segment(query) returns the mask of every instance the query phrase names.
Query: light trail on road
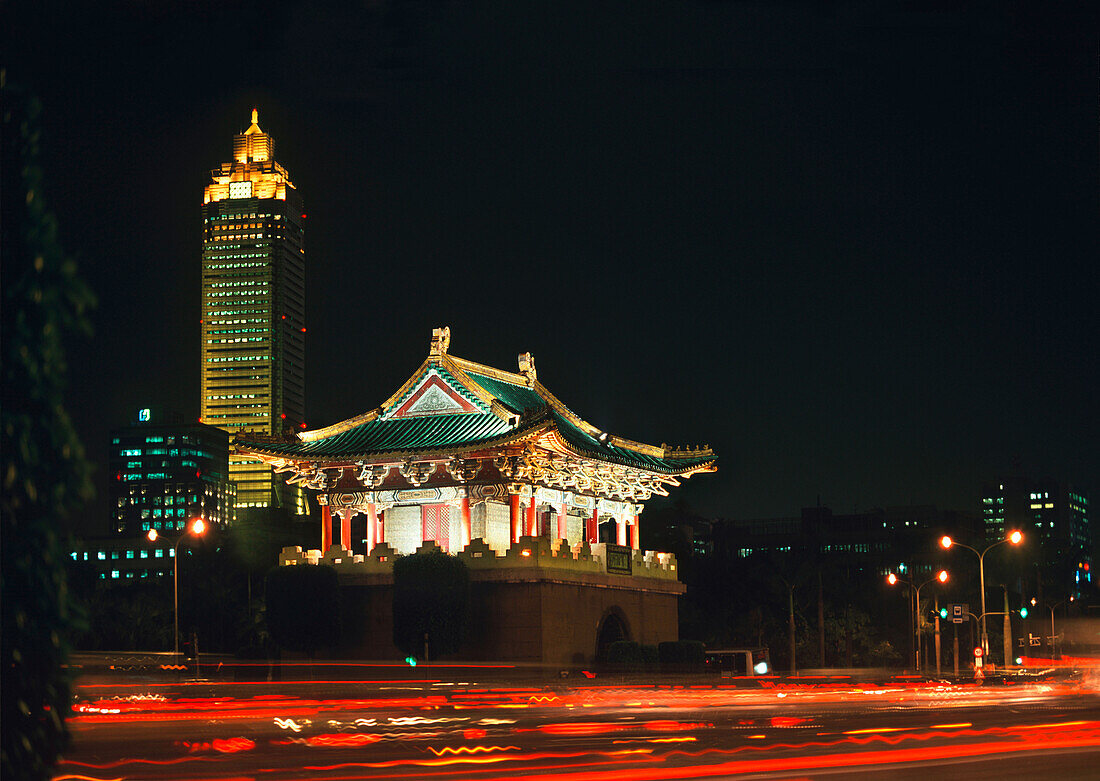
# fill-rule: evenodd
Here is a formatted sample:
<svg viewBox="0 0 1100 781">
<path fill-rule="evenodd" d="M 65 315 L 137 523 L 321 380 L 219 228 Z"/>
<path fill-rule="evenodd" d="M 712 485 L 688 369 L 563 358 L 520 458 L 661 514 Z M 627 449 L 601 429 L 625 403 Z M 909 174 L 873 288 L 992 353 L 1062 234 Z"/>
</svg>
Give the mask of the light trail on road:
<svg viewBox="0 0 1100 781">
<path fill-rule="evenodd" d="M 268 683 L 269 690 L 255 694 L 255 686 L 201 680 L 141 689 L 141 684 L 77 686 L 80 700 L 72 719 L 73 747 L 54 780 L 85 778 L 94 781 L 236 777 L 274 781 L 303 777 L 351 781 L 359 778 L 512 779 L 539 777 L 600 781 L 695 778 L 858 772 L 884 764 L 902 767 L 1018 758 L 1025 767 L 1031 756 L 1064 757 L 1089 752 L 1100 758 L 1100 698 L 1090 686 L 1074 683 L 980 686 L 894 680 L 886 683 L 769 681 L 760 689 L 722 683 L 696 684 L 498 686 L 425 680 L 414 681 L 295 681 Z"/>
</svg>

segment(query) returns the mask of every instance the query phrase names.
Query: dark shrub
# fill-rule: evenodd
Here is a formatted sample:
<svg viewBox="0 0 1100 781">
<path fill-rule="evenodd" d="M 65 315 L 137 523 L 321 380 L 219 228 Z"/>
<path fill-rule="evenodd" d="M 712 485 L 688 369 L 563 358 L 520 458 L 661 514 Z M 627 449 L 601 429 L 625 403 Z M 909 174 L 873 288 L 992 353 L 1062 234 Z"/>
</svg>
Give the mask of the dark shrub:
<svg viewBox="0 0 1100 781">
<path fill-rule="evenodd" d="M 682 640 L 673 642 L 661 642 L 658 647 L 659 657 L 662 664 L 685 667 L 690 666 L 703 666 L 705 659 L 705 645 L 700 641 Z"/>
<path fill-rule="evenodd" d="M 339 586 L 335 570 L 330 566 L 295 565 L 276 567 L 266 577 L 266 600 L 265 613 L 268 630 L 274 642 L 283 649 L 308 653 L 312 656 L 316 651 L 338 645 L 340 638 Z"/>
<path fill-rule="evenodd" d="M 641 646 L 635 641 L 617 641 L 608 644 L 606 660 L 608 664 L 623 667 L 639 666 L 643 660 Z"/>
<path fill-rule="evenodd" d="M 469 577 L 464 561 L 435 549 L 431 552 L 397 558 L 394 564 L 393 619 L 394 643 L 402 653 L 420 658 L 424 654 L 425 635 L 428 636 L 429 656 L 434 659 L 458 652 L 464 639 L 469 610 Z"/>
</svg>

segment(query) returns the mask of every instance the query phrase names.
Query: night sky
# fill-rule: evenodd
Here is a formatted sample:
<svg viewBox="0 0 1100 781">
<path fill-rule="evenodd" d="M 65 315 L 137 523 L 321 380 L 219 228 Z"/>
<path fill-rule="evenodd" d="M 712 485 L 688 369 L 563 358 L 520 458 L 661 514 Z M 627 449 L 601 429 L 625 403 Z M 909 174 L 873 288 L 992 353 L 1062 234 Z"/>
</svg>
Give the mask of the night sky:
<svg viewBox="0 0 1100 781">
<path fill-rule="evenodd" d="M 911 503 L 975 510 L 981 483 L 1011 470 L 1072 480 L 1095 495 L 1100 467 L 1096 307 L 1098 286 L 1097 13 L 1086 4 L 1015 3 L 461 2 L 81 2 L 40 1 L 2 9 L 7 79 L 34 89 L 43 104 L 42 160 L 64 243 L 99 296 L 94 340 L 72 345 L 69 405 L 104 488 L 108 431 L 150 404 L 198 417 L 201 191 L 255 108 L 307 205 L 307 421 L 316 428 L 371 409 L 391 394 L 426 357 L 433 326 L 451 325 L 453 354 L 514 371 L 518 352 L 533 352 L 541 381 L 584 418 L 614 433 L 649 443 L 710 444 L 720 455 L 718 474 L 694 477 L 675 493 L 706 516 L 788 516 L 819 500 L 839 511 Z"/>
</svg>

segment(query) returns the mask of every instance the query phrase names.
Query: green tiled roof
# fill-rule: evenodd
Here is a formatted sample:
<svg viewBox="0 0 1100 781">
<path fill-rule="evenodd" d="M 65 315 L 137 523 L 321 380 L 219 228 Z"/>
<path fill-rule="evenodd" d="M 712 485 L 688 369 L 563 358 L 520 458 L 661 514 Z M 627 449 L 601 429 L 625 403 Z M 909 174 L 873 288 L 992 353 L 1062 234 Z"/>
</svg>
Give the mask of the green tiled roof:
<svg viewBox="0 0 1100 781">
<path fill-rule="evenodd" d="M 464 368 L 464 373 L 484 391 L 522 416 L 518 423 L 511 424 L 492 412 L 429 415 L 388 419 L 373 418 L 334 434 L 310 441 L 293 442 L 249 440 L 246 432 L 235 441 L 243 450 L 303 460 L 317 459 L 337 461 L 364 458 L 379 454 L 430 452 L 475 448 L 513 440 L 549 422 L 571 448 L 593 458 L 659 473 L 676 474 L 716 460 L 712 454 L 675 458 L 659 457 L 598 440 L 576 424 L 577 417 L 555 400 L 554 405 L 532 388 Z M 435 368 L 453 389 L 484 410 L 484 403 L 449 371 L 437 364 Z M 413 393 L 411 388 L 388 409 L 397 408 Z"/>
<path fill-rule="evenodd" d="M 465 447 L 513 432 L 513 428 L 494 413 L 471 413 L 369 421 L 353 428 L 328 437 L 310 442 L 278 442 L 248 441 L 245 435 L 237 439 L 237 444 L 246 448 L 274 454 L 306 458 L 313 457 L 322 458 L 362 456 L 367 454 L 427 450 L 450 447 Z"/>
<path fill-rule="evenodd" d="M 572 423 L 564 416 L 555 411 L 550 414 L 558 430 L 569 444 L 596 457 L 657 471 L 674 472 L 692 466 L 714 460 L 714 456 L 685 459 L 658 458 L 607 443 L 602 443 Z M 483 375 L 468 371 L 469 376 L 491 394 L 518 412 L 523 412 L 547 406 L 547 401 L 532 389 L 505 382 Z"/>
<path fill-rule="evenodd" d="M 560 415 L 553 413 L 557 429 L 568 443 L 579 450 L 591 453 L 596 457 L 660 472 L 677 472 L 689 467 L 715 460 L 713 456 L 693 458 L 670 459 L 651 456 L 608 443 L 601 443 Z"/>
<path fill-rule="evenodd" d="M 480 374 L 468 371 L 467 375 L 485 390 L 499 400 L 519 413 L 546 406 L 546 401 L 533 390 L 527 387 L 520 386 L 505 382 Z"/>
</svg>

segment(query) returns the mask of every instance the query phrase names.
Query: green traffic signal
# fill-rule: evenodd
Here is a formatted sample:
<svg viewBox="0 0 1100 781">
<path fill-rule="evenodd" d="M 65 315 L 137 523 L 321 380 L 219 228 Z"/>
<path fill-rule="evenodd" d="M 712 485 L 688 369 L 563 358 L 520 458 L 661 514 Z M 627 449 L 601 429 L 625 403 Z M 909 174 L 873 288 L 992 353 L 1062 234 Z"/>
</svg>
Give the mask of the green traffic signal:
<svg viewBox="0 0 1100 781">
<path fill-rule="evenodd" d="M 1026 607 L 1022 607 L 1019 612 L 1020 612 L 1021 619 L 1022 618 L 1027 618 L 1028 614 L 1028 610 Z"/>
<path fill-rule="evenodd" d="M 948 616 L 949 610 L 945 607 L 939 609 L 939 615 L 941 619 L 946 619 Z"/>
</svg>

